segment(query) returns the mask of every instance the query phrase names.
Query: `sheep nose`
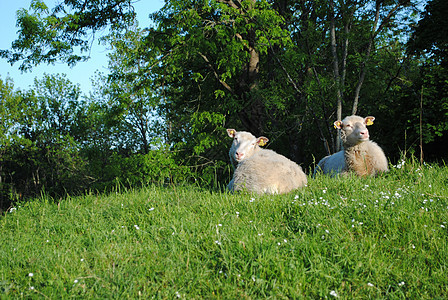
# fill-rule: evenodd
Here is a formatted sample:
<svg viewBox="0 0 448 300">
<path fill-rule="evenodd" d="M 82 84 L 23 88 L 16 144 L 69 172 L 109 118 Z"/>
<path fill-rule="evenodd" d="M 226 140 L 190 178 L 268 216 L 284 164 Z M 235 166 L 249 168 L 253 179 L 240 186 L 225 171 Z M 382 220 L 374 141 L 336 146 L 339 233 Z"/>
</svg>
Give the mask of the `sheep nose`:
<svg viewBox="0 0 448 300">
<path fill-rule="evenodd" d="M 360 136 L 365 137 L 369 136 L 368 135 L 368 131 L 367 130 L 364 130 L 359 132 L 360 134 Z"/>
<path fill-rule="evenodd" d="M 243 153 L 237 152 L 236 153 L 236 157 L 237 159 L 241 159 L 244 155 Z"/>
</svg>

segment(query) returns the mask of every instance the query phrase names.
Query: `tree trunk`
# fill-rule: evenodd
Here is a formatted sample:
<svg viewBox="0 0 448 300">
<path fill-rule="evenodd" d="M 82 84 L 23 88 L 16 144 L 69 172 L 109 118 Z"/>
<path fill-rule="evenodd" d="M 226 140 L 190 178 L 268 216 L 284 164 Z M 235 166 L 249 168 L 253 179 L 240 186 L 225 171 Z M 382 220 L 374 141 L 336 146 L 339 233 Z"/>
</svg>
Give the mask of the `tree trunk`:
<svg viewBox="0 0 448 300">
<path fill-rule="evenodd" d="M 331 50 L 333 58 L 333 70 L 334 78 L 336 86 L 337 106 L 337 119 L 340 120 L 342 119 L 342 97 L 340 77 L 339 66 L 337 51 L 336 34 L 334 14 L 334 1 L 330 0 L 330 28 Z M 341 147 L 340 131 L 338 129 L 338 134 L 336 137 L 336 152 L 340 151 Z"/>
</svg>

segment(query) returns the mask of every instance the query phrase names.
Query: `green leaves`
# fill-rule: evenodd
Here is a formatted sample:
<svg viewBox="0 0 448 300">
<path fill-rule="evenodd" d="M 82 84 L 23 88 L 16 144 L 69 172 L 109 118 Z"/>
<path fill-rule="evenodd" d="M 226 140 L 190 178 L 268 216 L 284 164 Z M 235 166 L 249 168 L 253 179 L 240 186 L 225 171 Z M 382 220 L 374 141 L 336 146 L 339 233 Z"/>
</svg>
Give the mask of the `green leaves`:
<svg viewBox="0 0 448 300">
<path fill-rule="evenodd" d="M 30 70 L 33 66 L 43 63 L 53 63 L 59 60 L 71 65 L 88 58 L 87 54 L 93 33 L 97 30 L 113 24 L 117 27 L 124 26 L 134 14 L 128 0 L 109 0 L 104 2 L 92 1 L 81 4 L 76 1 L 66 1 L 50 11 L 44 1 L 36 0 L 31 2 L 29 10 L 23 9 L 18 12 L 17 19 L 17 24 L 19 28 L 19 37 L 13 42 L 11 50 L 0 50 L 0 56 L 12 63 L 21 62 L 20 70 Z"/>
</svg>

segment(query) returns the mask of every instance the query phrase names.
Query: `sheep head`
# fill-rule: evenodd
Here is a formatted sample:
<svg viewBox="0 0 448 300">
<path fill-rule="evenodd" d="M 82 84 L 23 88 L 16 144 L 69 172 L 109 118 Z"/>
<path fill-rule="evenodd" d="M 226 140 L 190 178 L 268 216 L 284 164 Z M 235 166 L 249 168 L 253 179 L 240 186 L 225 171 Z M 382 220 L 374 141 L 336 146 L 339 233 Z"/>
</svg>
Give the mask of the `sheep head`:
<svg viewBox="0 0 448 300">
<path fill-rule="evenodd" d="M 341 130 L 341 137 L 343 142 L 344 148 L 346 148 L 357 145 L 361 143 L 369 140 L 369 134 L 368 130 L 366 126 L 372 125 L 376 117 L 370 116 L 363 118 L 359 116 L 352 115 L 345 118 L 341 121 L 339 120 L 334 122 L 334 127 Z"/>
<path fill-rule="evenodd" d="M 241 161 L 250 157 L 257 151 L 260 149 L 259 146 L 264 146 L 269 141 L 268 138 L 262 136 L 257 138 L 249 132 L 242 131 L 238 132 L 234 129 L 226 129 L 229 137 L 233 138 L 232 145 L 229 152 L 229 155 L 231 162 L 234 167 Z"/>
</svg>

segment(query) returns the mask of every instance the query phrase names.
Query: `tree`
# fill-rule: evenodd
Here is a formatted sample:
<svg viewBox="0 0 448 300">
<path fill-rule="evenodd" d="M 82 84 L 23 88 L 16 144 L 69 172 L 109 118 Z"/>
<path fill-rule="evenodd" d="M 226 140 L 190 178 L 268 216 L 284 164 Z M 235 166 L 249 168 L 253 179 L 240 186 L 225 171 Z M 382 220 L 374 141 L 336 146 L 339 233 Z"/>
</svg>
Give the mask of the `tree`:
<svg viewBox="0 0 448 300">
<path fill-rule="evenodd" d="M 109 128 L 114 139 L 128 151 L 147 151 L 156 124 L 149 121 L 155 111 L 160 120 L 155 129 L 170 148 L 179 152 L 178 161 L 188 165 L 204 167 L 226 159 L 227 145 L 223 128 L 230 126 L 269 136 L 274 149 L 298 162 L 310 162 L 313 155 L 317 157 L 336 151 L 338 147 L 332 122 L 346 114 L 369 114 L 386 110 L 390 107 L 401 107 L 396 99 L 405 99 L 405 95 L 396 95 L 413 85 L 404 82 L 415 80 L 417 69 L 404 54 L 403 46 L 415 21 L 417 0 L 365 0 L 331 1 L 283 0 L 279 1 L 257 0 L 242 1 L 232 0 L 169 0 L 160 11 L 152 15 L 155 26 L 141 30 L 132 22 L 132 3 L 118 1 L 103 2 L 91 1 L 88 7 L 83 5 L 84 1 L 61 2 L 58 12 L 67 26 L 71 24 L 84 33 L 95 31 L 72 18 L 64 19 L 63 7 L 69 9 L 76 7 L 78 14 L 94 20 L 94 12 L 103 5 L 111 5 L 110 15 L 97 17 L 103 20 L 97 25 L 108 26 L 112 20 L 117 20 L 109 40 L 114 50 L 110 67 L 112 73 L 104 89 L 106 97 L 102 103 L 96 103 L 99 110 L 117 123 Z M 12 48 L 19 54 L 25 54 L 46 39 L 42 32 L 34 32 L 35 40 L 30 39 L 25 48 Z M 53 29 L 47 20 L 52 12 L 35 8 L 32 14 L 42 28 Z M 73 32 L 54 31 L 58 39 L 67 40 Z M 57 52 L 52 53 L 40 54 L 41 59 L 58 59 Z M 86 41 L 88 35 L 72 35 Z M 28 25 L 21 22 L 22 33 Z M 134 143 L 137 147 L 132 149 L 127 146 Z"/>
<path fill-rule="evenodd" d="M 30 10 L 23 9 L 18 11 L 17 23 L 19 27 L 19 38 L 12 43 L 12 50 L 0 50 L 0 56 L 8 60 L 11 64 L 21 61 L 20 70 L 30 70 L 33 66 L 43 63 L 51 64 L 57 61 L 62 61 L 71 65 L 88 59 L 88 51 L 97 31 L 101 30 L 108 26 L 118 27 L 125 24 L 135 16 L 130 0 L 106 0 L 80 1 L 66 0 L 62 1 L 50 10 L 43 0 L 31 0 Z"/>
<path fill-rule="evenodd" d="M 408 46 L 409 46 L 408 51 L 415 54 L 422 53 L 427 53 L 430 55 L 434 55 L 434 59 L 446 62 L 448 62 L 448 20 L 446 17 L 448 10 L 448 2 L 443 0 L 432 0 L 427 3 L 421 19 L 413 31 L 412 37 L 409 39 Z"/>
</svg>

